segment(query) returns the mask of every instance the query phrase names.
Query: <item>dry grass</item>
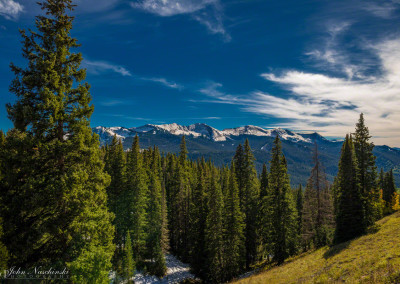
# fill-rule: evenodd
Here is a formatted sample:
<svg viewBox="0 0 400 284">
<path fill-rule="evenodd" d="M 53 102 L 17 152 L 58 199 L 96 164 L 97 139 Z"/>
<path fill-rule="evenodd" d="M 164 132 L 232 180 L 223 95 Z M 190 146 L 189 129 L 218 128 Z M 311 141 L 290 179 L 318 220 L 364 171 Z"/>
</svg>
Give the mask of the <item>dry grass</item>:
<svg viewBox="0 0 400 284">
<path fill-rule="evenodd" d="M 263 271 L 246 279 L 242 279 L 236 282 L 243 283 L 336 283 L 342 282 L 353 283 L 400 283 L 400 211 L 394 214 L 385 218 L 378 222 L 379 231 L 330 248 L 326 247 L 310 253 L 304 254 L 289 260 L 281 266 Z"/>
</svg>

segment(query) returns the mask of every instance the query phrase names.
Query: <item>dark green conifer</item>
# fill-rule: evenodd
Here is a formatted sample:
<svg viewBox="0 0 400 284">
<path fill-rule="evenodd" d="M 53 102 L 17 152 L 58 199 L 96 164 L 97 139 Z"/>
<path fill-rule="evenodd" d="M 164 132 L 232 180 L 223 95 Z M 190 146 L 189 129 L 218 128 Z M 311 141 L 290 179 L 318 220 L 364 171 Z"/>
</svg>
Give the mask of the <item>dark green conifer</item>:
<svg viewBox="0 0 400 284">
<path fill-rule="evenodd" d="M 225 198 L 224 216 L 225 220 L 224 226 L 225 230 L 224 239 L 225 243 L 224 256 L 224 266 L 225 280 L 229 280 L 238 275 L 243 269 L 245 265 L 245 239 L 244 232 L 245 226 L 243 213 L 240 209 L 240 205 L 238 189 L 235 173 L 234 164 L 233 162 L 230 171 L 229 169 L 228 186 Z"/>
<path fill-rule="evenodd" d="M 218 173 L 216 169 L 213 169 L 211 174 L 210 189 L 210 197 L 208 201 L 208 213 L 206 221 L 205 236 L 205 249 L 207 257 L 207 261 L 202 265 L 206 265 L 206 280 L 210 283 L 222 283 L 224 276 L 224 214 L 223 210 L 224 206 L 223 202 L 223 198 L 220 185 L 218 181 Z"/>
<path fill-rule="evenodd" d="M 302 216 L 302 242 L 306 249 L 312 246 L 317 247 L 325 246 L 331 242 L 334 225 L 334 215 L 333 202 L 328 182 L 322 165 L 320 161 L 318 149 L 316 143 L 315 146 L 313 157 L 314 166 L 311 172 L 310 178 L 308 179 L 307 186 L 305 191 Z"/>
<path fill-rule="evenodd" d="M 302 218 L 304 202 L 304 195 L 301 183 L 298 188 L 294 190 L 294 197 L 296 205 L 296 207 L 298 215 L 298 219 L 297 224 L 298 232 L 302 232 Z"/>
<path fill-rule="evenodd" d="M 364 212 L 364 221 L 368 227 L 374 224 L 374 222 L 382 217 L 382 209 L 380 205 L 380 191 L 377 182 L 377 171 L 375 163 L 376 158 L 372 152 L 374 147 L 373 142 L 369 142 L 370 138 L 368 127 L 365 126 L 364 116 L 362 112 L 358 122 L 356 125 L 356 130 L 354 136 L 354 145 L 359 173 L 359 178 L 361 190 L 361 194 L 363 198 Z"/>
<path fill-rule="evenodd" d="M 274 141 L 274 146 L 272 150 L 269 180 L 269 184 L 271 195 L 270 209 L 268 212 L 266 224 L 270 223 L 269 235 L 269 239 L 273 260 L 279 264 L 282 264 L 287 257 L 295 253 L 297 246 L 298 239 L 297 228 L 297 215 L 296 208 L 290 186 L 289 176 L 287 172 L 286 161 L 282 152 L 282 147 L 278 135 Z"/>
<path fill-rule="evenodd" d="M 73 10 L 72 0 L 47 1 L 39 3 L 44 13 L 36 18 L 36 30 L 29 33 L 21 31 L 23 39 L 23 56 L 28 62 L 26 69 L 10 64 L 15 76 L 9 90 L 17 96 L 15 103 L 6 105 L 9 117 L 14 124 L 14 129 L 9 132 L 2 153 L 2 173 L 5 177 L 1 182 L 1 194 L 8 207 L 0 209 L 4 224 L 4 240 L 12 258 L 9 262 L 16 266 L 61 269 L 67 266 L 71 273 L 71 281 L 76 282 L 107 283 L 114 247 L 112 243 L 114 228 L 111 223 L 112 217 L 107 208 L 107 198 L 105 188 L 109 183 L 109 177 L 104 171 L 98 136 L 92 134 L 89 122 L 93 109 L 88 83 L 83 82 L 86 76 L 85 70 L 80 68 L 82 57 L 80 53 L 76 53 L 71 50 L 78 47 L 77 40 L 70 36 L 73 18 L 67 14 Z"/>
<path fill-rule="evenodd" d="M 124 252 L 124 275 L 128 282 L 129 283 L 133 283 L 133 280 L 131 280 L 135 273 L 136 265 L 134 259 L 132 245 L 132 241 L 131 239 L 129 230 L 128 230 L 125 241 Z"/>
<path fill-rule="evenodd" d="M 146 250 L 147 228 L 148 221 L 147 217 L 148 197 L 148 189 L 146 171 L 143 165 L 143 157 L 140 149 L 139 138 L 137 135 L 133 142 L 131 150 L 128 152 L 127 163 L 127 183 L 126 194 L 123 198 L 125 205 L 126 227 L 131 233 L 133 251 L 136 264 L 144 260 Z"/>
<path fill-rule="evenodd" d="M 335 214 L 336 222 L 335 239 L 335 243 L 343 242 L 359 236 L 366 232 L 366 224 L 364 221 L 364 209 L 358 175 L 357 161 L 351 136 L 347 135 L 342 147 L 340 159 L 336 193 L 335 196 L 337 198 L 336 205 L 337 206 Z"/>
<path fill-rule="evenodd" d="M 393 196 L 393 195 L 396 191 L 395 181 L 394 179 L 393 170 L 391 170 L 385 174 L 384 180 L 383 195 L 383 199 L 385 202 L 385 207 L 386 207 L 385 211 L 386 213 L 390 213 L 392 212 L 391 208 L 391 204 Z"/>
<path fill-rule="evenodd" d="M 234 158 L 235 168 L 239 189 L 239 197 L 241 201 L 241 209 L 245 216 L 245 220 L 246 228 L 245 226 L 246 250 L 246 264 L 247 268 L 259 259 L 260 232 L 257 225 L 258 221 L 258 211 L 260 191 L 260 187 L 254 163 L 255 159 L 248 141 L 247 138 L 244 145 L 244 147 L 238 146 L 236 154 Z"/>
<path fill-rule="evenodd" d="M 152 155 L 149 162 L 150 169 L 149 174 L 150 174 L 149 189 L 149 204 L 147 210 L 148 223 L 147 232 L 147 243 L 148 257 L 152 262 L 150 272 L 160 277 L 164 276 L 166 273 L 166 269 L 164 255 L 162 251 L 162 229 L 163 222 L 162 217 L 162 199 L 161 192 L 160 169 L 160 155 L 158 149 L 156 148 L 152 151 Z"/>
</svg>

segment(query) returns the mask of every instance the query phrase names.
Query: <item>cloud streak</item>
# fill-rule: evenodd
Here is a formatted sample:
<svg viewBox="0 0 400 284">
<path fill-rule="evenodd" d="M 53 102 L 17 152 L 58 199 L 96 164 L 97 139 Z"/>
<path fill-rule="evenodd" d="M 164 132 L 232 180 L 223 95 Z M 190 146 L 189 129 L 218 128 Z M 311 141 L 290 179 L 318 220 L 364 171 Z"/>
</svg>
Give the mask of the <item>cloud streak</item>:
<svg viewBox="0 0 400 284">
<path fill-rule="evenodd" d="M 158 83 L 166 87 L 174 89 L 178 89 L 180 90 L 184 88 L 183 86 L 173 81 L 170 81 L 165 78 L 145 77 L 140 77 L 139 79 L 144 81 L 148 81 Z"/>
<path fill-rule="evenodd" d="M 9 20 L 18 18 L 19 14 L 24 11 L 24 7 L 20 4 L 19 3 L 12 0 L 0 0 L 0 15 L 4 17 Z"/>
<path fill-rule="evenodd" d="M 107 62 L 105 61 L 93 61 L 85 59 L 82 63 L 82 68 L 86 68 L 87 72 L 93 74 L 98 75 L 103 73 L 112 72 L 117 73 L 123 76 L 132 76 L 132 74 L 125 67 Z"/>
<path fill-rule="evenodd" d="M 188 14 L 195 20 L 206 27 L 211 34 L 218 34 L 222 35 L 225 41 L 230 41 L 231 37 L 224 27 L 223 18 L 223 10 L 219 0 L 142 0 L 142 1 L 130 3 L 131 7 L 145 11 L 163 17 L 169 17 L 179 15 Z"/>
<path fill-rule="evenodd" d="M 291 128 L 295 130 L 308 129 L 312 128 L 323 133 L 328 136 L 342 136 L 346 133 L 354 131 L 354 126 L 361 111 L 365 114 L 367 123 L 376 143 L 387 143 L 394 146 L 400 146 L 400 38 L 383 41 L 369 48 L 379 59 L 377 68 L 381 71 L 379 76 L 369 76 L 365 75 L 361 78 L 347 78 L 330 76 L 320 73 L 313 73 L 294 70 L 286 71 L 280 74 L 270 73 L 261 74 L 262 78 L 277 85 L 287 91 L 287 97 L 280 97 L 264 92 L 256 91 L 244 96 L 227 94 L 221 91 L 222 85 L 217 83 L 210 83 L 204 88 L 199 91 L 213 99 L 209 102 L 233 104 L 238 105 L 245 111 L 261 115 L 289 120 L 276 126 Z"/>
<path fill-rule="evenodd" d="M 175 82 L 162 77 L 143 77 L 132 74 L 129 70 L 122 66 L 105 61 L 94 61 L 85 59 L 82 63 L 82 67 L 86 69 L 89 74 L 98 75 L 106 73 L 115 73 L 125 77 L 132 77 L 137 80 L 144 81 L 153 82 L 161 85 L 165 87 L 174 89 L 183 90 L 184 86 Z"/>
</svg>

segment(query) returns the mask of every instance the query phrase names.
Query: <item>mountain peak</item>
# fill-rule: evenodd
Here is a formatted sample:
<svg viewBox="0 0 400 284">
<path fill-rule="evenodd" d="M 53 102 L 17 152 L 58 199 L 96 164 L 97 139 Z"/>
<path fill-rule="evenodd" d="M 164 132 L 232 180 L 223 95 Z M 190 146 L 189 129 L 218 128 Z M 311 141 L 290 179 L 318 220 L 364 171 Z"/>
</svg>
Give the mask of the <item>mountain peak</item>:
<svg viewBox="0 0 400 284">
<path fill-rule="evenodd" d="M 204 123 L 197 123 L 187 126 L 180 125 L 176 123 L 169 124 L 161 124 L 157 125 L 153 124 L 148 124 L 138 127 L 127 128 L 118 126 L 116 127 L 105 127 L 99 126 L 93 128 L 93 131 L 100 135 L 101 139 L 107 143 L 116 134 L 117 138 L 123 140 L 128 137 L 133 137 L 145 133 L 150 133 L 154 134 L 161 133 L 169 133 L 167 134 L 182 136 L 180 135 L 190 136 L 196 138 L 201 138 L 209 139 L 216 142 L 220 142 L 230 140 L 235 136 L 248 136 L 273 137 L 277 135 L 282 139 L 297 142 L 311 143 L 315 139 L 314 136 L 300 134 L 281 128 L 267 129 L 257 126 L 251 125 L 247 125 L 235 128 L 229 128 L 221 131 Z M 319 139 L 326 139 L 318 134 L 321 138 Z"/>
</svg>

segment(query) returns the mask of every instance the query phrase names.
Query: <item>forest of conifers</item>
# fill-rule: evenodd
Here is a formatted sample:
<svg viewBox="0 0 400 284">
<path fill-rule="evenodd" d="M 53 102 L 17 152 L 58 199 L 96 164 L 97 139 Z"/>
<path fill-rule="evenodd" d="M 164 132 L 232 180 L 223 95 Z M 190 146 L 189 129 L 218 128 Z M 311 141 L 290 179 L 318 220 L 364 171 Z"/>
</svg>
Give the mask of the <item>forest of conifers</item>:
<svg viewBox="0 0 400 284">
<path fill-rule="evenodd" d="M 87 73 L 80 66 L 82 55 L 71 50 L 79 45 L 70 35 L 73 18 L 66 13 L 74 8 L 70 0 L 48 0 L 40 4 L 46 14 L 37 17 L 36 31 L 28 33 L 22 30 L 23 44 L 22 54 L 29 64 L 24 68 L 10 65 L 15 77 L 9 89 L 16 97 L 15 103 L 7 105 L 8 115 L 14 126 L 7 134 L 0 133 L 0 270 L 12 267 L 53 269 L 61 271 L 68 268 L 69 283 L 109 283 L 109 272 L 114 271 L 120 281 L 132 279 L 137 270 L 161 277 L 166 274 L 165 253 L 171 253 L 190 265 L 194 274 L 207 283 L 219 283 L 228 281 L 257 266 L 282 264 L 288 257 L 323 246 L 346 241 L 364 234 L 373 228 L 376 221 L 400 208 L 392 171 L 378 173 L 369 132 L 362 113 L 353 134 L 346 136 L 342 148 L 338 174 L 333 184 L 328 183 L 315 144 L 314 165 L 305 187 L 291 188 L 286 162 L 279 138 L 275 138 L 270 164 L 264 166 L 261 173 L 256 172 L 252 151 L 248 141 L 238 147 L 230 165 L 216 167 L 211 160 L 188 160 L 184 135 L 179 154 L 161 153 L 156 147 L 142 150 L 137 136 L 130 150 L 125 151 L 116 136 L 110 145 L 100 148 L 99 137 L 91 132 L 90 119 L 94 109 L 91 105 L 90 86 L 84 82 Z"/>
</svg>

